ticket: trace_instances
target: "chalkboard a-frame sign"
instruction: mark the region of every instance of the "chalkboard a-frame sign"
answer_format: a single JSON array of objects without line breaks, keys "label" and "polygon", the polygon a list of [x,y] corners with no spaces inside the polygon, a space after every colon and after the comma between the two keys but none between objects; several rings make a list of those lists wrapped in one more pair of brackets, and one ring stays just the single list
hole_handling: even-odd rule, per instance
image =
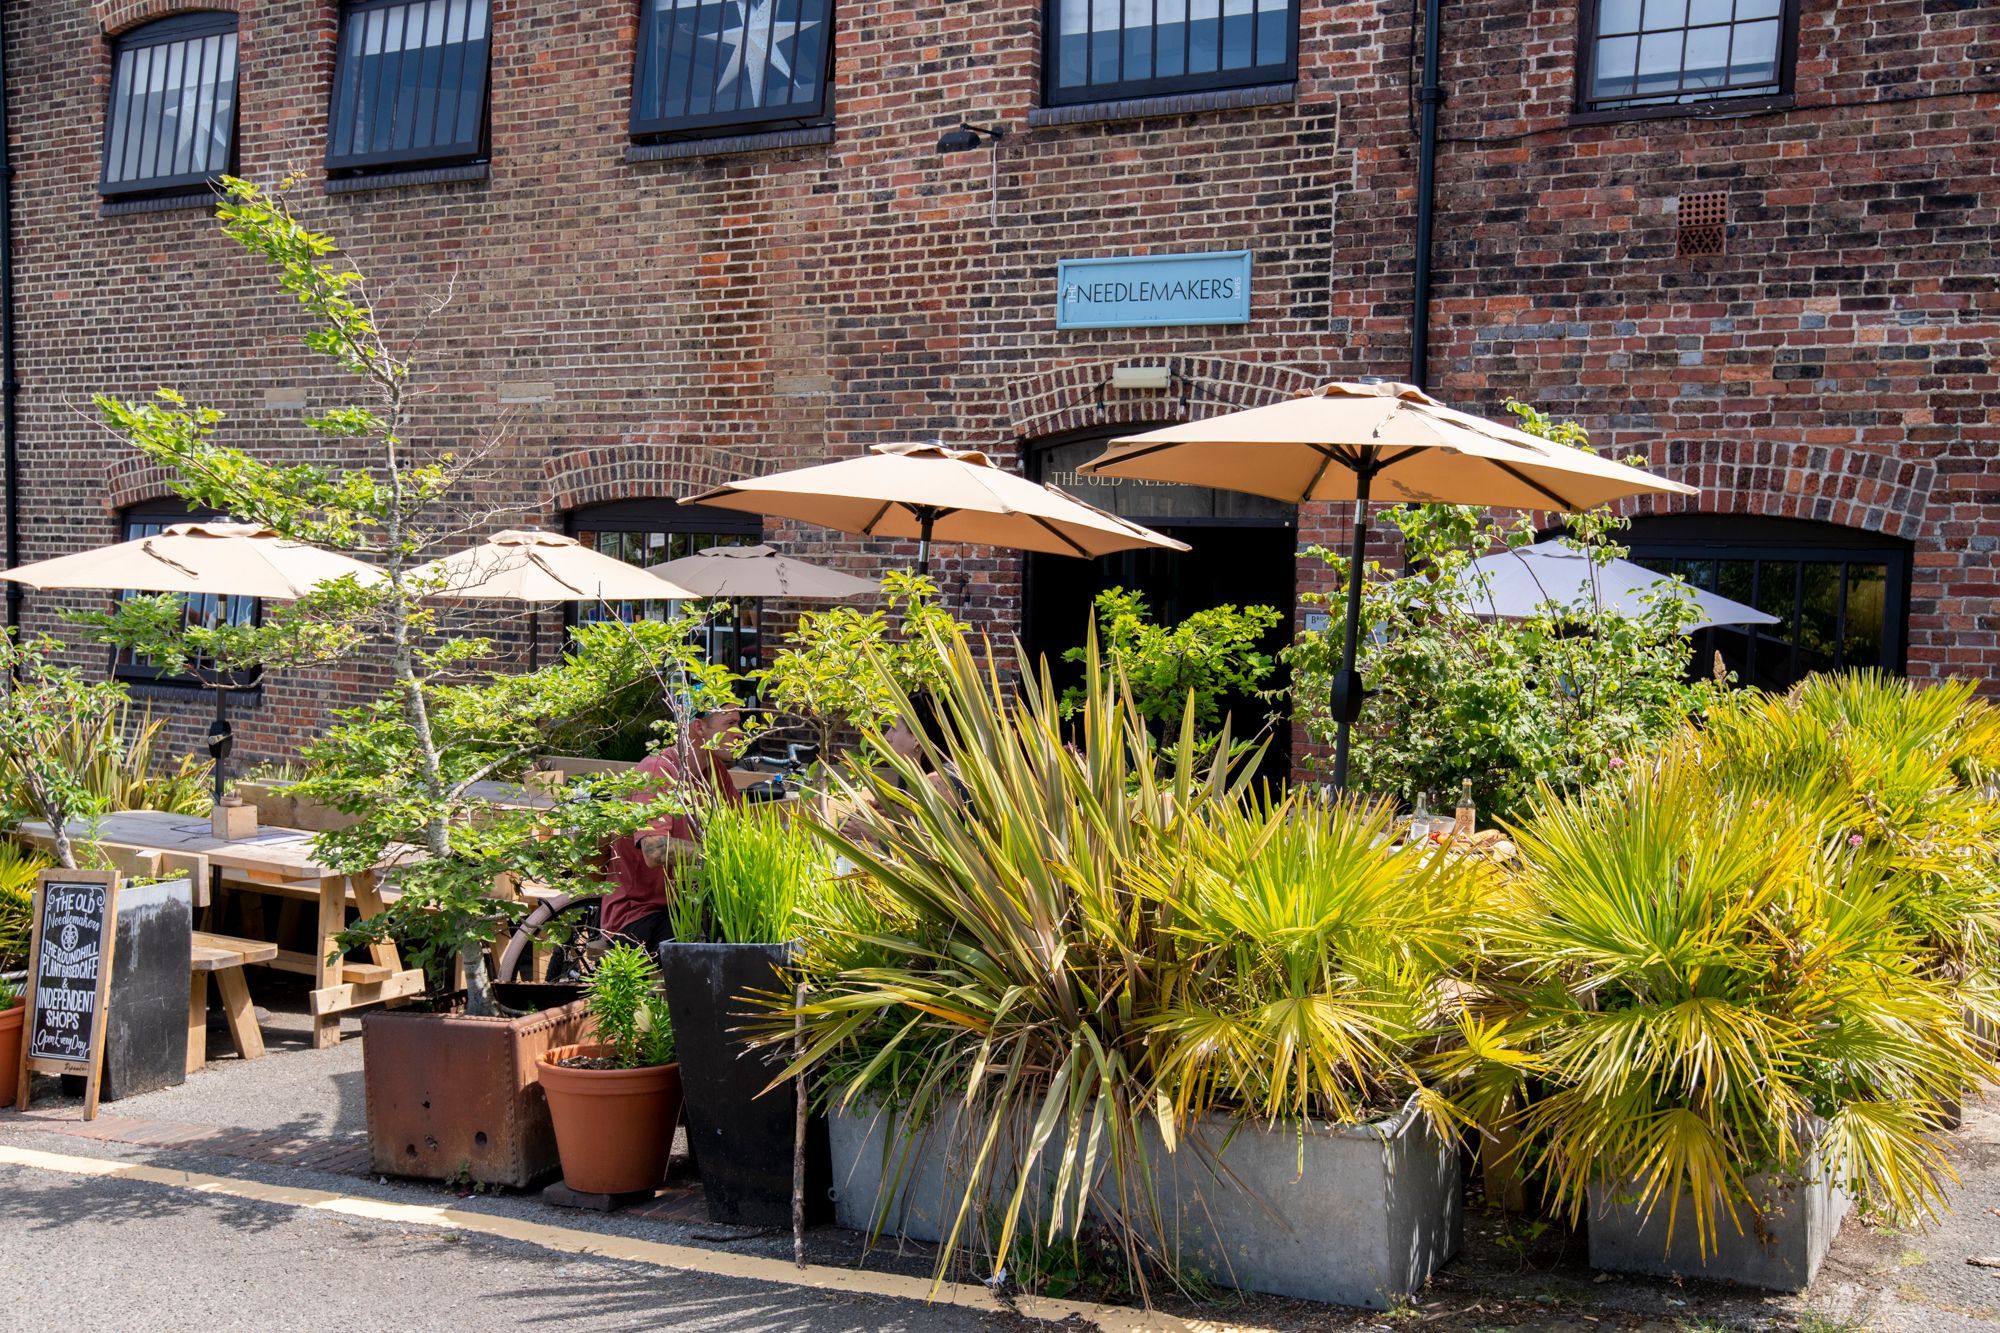
[{"label": "chalkboard a-frame sign", "polygon": [[31,1072],[86,1076],[84,1119],[93,1120],[97,1114],[106,1026],[105,1018],[113,960],[118,880],[116,872],[55,869],[40,872],[32,906],[32,936],[23,1046],[16,1109],[29,1109]]}]

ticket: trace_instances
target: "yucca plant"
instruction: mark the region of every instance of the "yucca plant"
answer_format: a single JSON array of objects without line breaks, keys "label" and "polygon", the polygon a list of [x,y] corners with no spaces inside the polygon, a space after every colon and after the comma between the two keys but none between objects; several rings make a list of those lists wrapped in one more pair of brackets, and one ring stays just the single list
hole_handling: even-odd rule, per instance
[{"label": "yucca plant", "polygon": [[[1134,886],[1132,868],[1156,858],[1213,805],[1239,799],[1246,783],[1224,759],[1196,765],[1191,742],[1159,762],[1143,719],[1092,652],[1082,701],[1067,724],[1048,673],[1025,668],[1019,691],[977,658],[962,637],[936,639],[943,665],[933,698],[946,735],[941,746],[925,741],[928,765],[900,757],[874,737],[872,762],[841,779],[845,795],[864,809],[860,837],[825,826],[819,834],[858,868],[869,906],[816,920],[803,945],[805,1055],[784,1074],[826,1063],[836,1105],[888,1103],[907,1129],[952,1112],[965,1138],[967,1184],[939,1262],[941,1274],[963,1238],[980,1231],[998,1269],[1022,1242],[1075,1236],[1086,1202],[1096,1200],[1138,1281],[1151,1207],[1140,1121],[1155,1120],[1171,1142],[1175,1111],[1154,1095],[1145,1016],[1160,1008],[1174,949],[1161,912]],[[1016,1164],[1047,1162],[1049,1187],[1033,1210],[1027,1209],[1030,1173]],[[914,727],[917,710],[890,678],[898,710]],[[772,1040],[790,1042],[793,1013],[772,1023]],[[951,771],[953,783],[929,782],[925,768]]]},{"label": "yucca plant", "polygon": [[1612,788],[1567,796],[1542,791],[1516,835],[1524,863],[1514,902],[1478,922],[1484,960],[1462,1023],[1466,1046],[1447,1061],[1489,1107],[1509,1105],[1539,1155],[1554,1203],[1580,1216],[1592,1185],[1635,1192],[1642,1209],[1666,1207],[1670,1234],[1687,1199],[1705,1253],[1724,1222],[1743,1229],[1755,1173],[1804,1173],[1815,1146],[1833,1179],[1892,1218],[1917,1219],[1939,1208],[1950,1173],[1937,1132],[1941,1109],[1984,1064],[1969,1044],[1953,987],[1925,966],[1885,853],[1836,836],[1813,814],[1720,787],[1693,754],[1681,750],[1629,768]]},{"label": "yucca plant", "polygon": [[806,916],[824,893],[834,870],[825,846],[804,824],[787,821],[770,805],[735,806],[716,801],[702,815],[700,865],[678,892],[673,905],[674,936],[679,940],[739,944],[777,944],[796,939]]},{"label": "yucca plant", "polygon": [[32,895],[40,871],[53,865],[53,859],[22,845],[11,838],[0,838],[0,973],[25,968],[31,940]]}]

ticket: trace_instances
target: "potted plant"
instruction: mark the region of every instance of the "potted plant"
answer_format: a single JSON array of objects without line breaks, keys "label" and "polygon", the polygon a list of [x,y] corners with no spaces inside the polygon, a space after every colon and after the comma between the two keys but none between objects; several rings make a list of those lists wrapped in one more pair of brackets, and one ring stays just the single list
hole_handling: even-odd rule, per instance
[{"label": "potted plant", "polygon": [[1695,751],[1674,746],[1605,789],[1563,796],[1543,790],[1518,833],[1523,868],[1516,896],[1480,924],[1483,960],[1465,1067],[1485,1074],[1485,1098],[1512,1101],[1552,1204],[1587,1222],[1594,1267],[1721,1279],[1787,1291],[1809,1285],[1851,1200],[1864,1200],[1892,1220],[1914,1222],[1944,1207],[1950,1173],[1939,1132],[1942,1109],[1983,1065],[1962,1023],[1956,988],[1929,966],[1923,940],[1908,924],[1893,858],[1825,821],[1818,810],[1728,792]]},{"label": "potted plant", "polygon": [[1386,806],[1255,800],[1248,790],[1256,755],[1234,756],[1225,727],[1204,758],[1190,709],[1172,746],[1158,746],[1130,692],[1088,652],[1085,687],[1071,723],[1045,674],[1016,690],[956,642],[944,646],[947,679],[937,698],[943,736],[911,760],[871,737],[876,764],[846,780],[865,811],[859,828],[823,833],[861,872],[816,918],[803,950],[804,1003],[774,1016],[766,1035],[781,1046],[796,1021],[831,1102],[836,1204],[843,1223],[942,1242],[941,1266],[975,1246],[995,1270],[1034,1271],[1037,1246],[1073,1245],[1087,1220],[1117,1237],[1132,1281],[1143,1291],[1160,1270],[1246,1288],[1385,1308],[1418,1288],[1459,1243],[1459,1155],[1441,1126],[1449,1114],[1421,1071],[1473,887],[1473,863],[1392,844]]},{"label": "potted plant", "polygon": [[[690,1148],[700,1172],[710,1218],[720,1223],[787,1227],[792,1215],[797,1108],[795,1094],[780,1079],[783,1055],[756,1051],[746,1030],[760,996],[791,993],[790,967],[804,923],[831,876],[831,858],[812,833],[766,805],[740,806],[716,803],[702,817],[700,858],[684,875],[674,905],[675,940],[660,946],[667,995],[679,1044]],[[826,1211],[829,1176],[825,1120],[815,1114],[806,1123],[804,1198],[808,1217]]]},{"label": "potted plant", "polygon": [[565,1184],[575,1193],[616,1196],[652,1191],[662,1184],[681,1107],[681,1072],[675,1061],[674,1031],[660,987],[659,969],[640,946],[620,943],[606,952],[585,988],[594,1041],[552,1049],[542,1056],[540,1077],[554,1123]]}]

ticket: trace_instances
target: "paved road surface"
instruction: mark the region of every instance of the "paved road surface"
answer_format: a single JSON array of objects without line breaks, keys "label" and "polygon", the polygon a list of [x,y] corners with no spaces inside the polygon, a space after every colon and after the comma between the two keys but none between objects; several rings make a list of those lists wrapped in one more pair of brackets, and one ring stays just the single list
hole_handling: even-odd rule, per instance
[{"label": "paved road surface", "polygon": [[65,1176],[0,1166],[1,1328],[43,1331],[174,1329],[361,1333],[373,1329],[474,1331],[499,1328],[593,1330],[668,1327],[701,1330],[965,1330],[998,1328],[1002,1321],[965,1312],[707,1277],[633,1264],[556,1254],[528,1244],[193,1193],[134,1181]]}]

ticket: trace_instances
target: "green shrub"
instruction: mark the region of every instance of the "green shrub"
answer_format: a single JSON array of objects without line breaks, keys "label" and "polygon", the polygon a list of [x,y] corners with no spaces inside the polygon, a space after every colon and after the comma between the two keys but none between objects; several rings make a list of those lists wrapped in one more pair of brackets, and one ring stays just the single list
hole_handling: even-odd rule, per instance
[{"label": "green shrub", "polygon": [[40,871],[53,865],[53,859],[8,838],[0,840],[0,971],[22,970],[26,967],[32,935],[32,896]]}]

